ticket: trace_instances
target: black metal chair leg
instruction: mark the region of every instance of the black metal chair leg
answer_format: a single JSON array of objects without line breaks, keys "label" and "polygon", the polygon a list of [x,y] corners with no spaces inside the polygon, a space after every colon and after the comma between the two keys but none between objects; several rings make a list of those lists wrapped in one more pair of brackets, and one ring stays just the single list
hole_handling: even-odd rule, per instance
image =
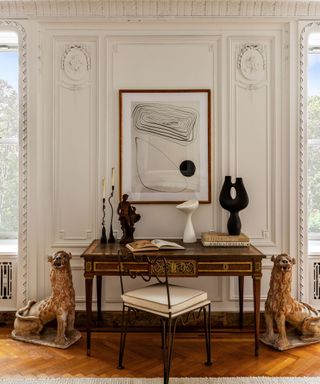
[{"label": "black metal chair leg", "polygon": [[125,344],[126,340],[128,323],[128,317],[130,312],[130,308],[129,308],[127,317],[126,314],[125,307],[123,304],[122,315],[121,332],[120,341],[119,356],[118,369],[122,369],[124,368],[123,364],[123,360]]},{"label": "black metal chair leg", "polygon": [[161,348],[163,351],[165,343],[164,337],[165,339],[164,332],[162,321],[164,320],[160,319],[161,327]]},{"label": "black metal chair leg", "polygon": [[173,325],[171,319],[169,320],[168,333],[168,341],[169,339],[168,348],[168,382],[169,380],[171,366],[173,349],[174,341],[174,340],[178,318],[177,318],[173,321]]},{"label": "black metal chair leg", "polygon": [[162,336],[163,350],[163,354],[164,374],[164,384],[168,384],[169,380],[168,373],[168,354],[167,335],[167,319],[161,319],[162,327]]},{"label": "black metal chair leg", "polygon": [[208,304],[208,312],[205,306],[203,309],[204,313],[204,322],[205,334],[206,350],[207,360],[204,364],[208,366],[212,365],[211,354],[211,306],[212,305]]}]

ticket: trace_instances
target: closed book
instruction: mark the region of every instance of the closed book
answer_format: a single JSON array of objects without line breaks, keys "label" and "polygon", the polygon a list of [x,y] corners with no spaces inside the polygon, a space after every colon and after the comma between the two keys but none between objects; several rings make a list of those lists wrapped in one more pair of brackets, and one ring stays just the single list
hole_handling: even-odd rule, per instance
[{"label": "closed book", "polygon": [[230,235],[226,233],[220,232],[208,231],[210,232],[204,232],[201,234],[201,238],[202,242],[220,242],[233,243],[231,242],[240,243],[238,242],[245,243],[249,243],[250,241],[249,237],[242,233],[239,235]]},{"label": "closed book", "polygon": [[225,241],[203,241],[202,239],[202,245],[208,247],[246,247],[250,246],[250,242],[240,241],[233,241],[229,242]]}]

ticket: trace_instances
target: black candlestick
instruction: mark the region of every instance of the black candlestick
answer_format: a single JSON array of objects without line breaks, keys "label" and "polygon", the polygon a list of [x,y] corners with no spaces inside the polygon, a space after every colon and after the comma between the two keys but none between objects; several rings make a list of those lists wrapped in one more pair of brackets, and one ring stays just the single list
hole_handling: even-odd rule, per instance
[{"label": "black candlestick", "polygon": [[102,201],[103,203],[102,208],[103,208],[102,225],[102,231],[101,236],[100,243],[104,244],[107,243],[106,231],[105,226],[105,198],[103,197]]},{"label": "black candlestick", "polygon": [[114,190],[114,185],[112,185],[112,188],[111,193],[108,199],[109,204],[111,209],[111,215],[110,226],[109,237],[108,241],[109,243],[113,243],[115,242],[115,238],[114,238],[112,225],[113,219],[113,207],[110,200],[113,196]]}]

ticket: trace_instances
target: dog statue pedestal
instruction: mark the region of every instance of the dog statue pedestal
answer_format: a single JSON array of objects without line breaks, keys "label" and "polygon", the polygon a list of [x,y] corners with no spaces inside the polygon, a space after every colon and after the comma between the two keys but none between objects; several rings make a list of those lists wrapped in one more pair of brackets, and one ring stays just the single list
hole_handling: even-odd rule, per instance
[{"label": "dog statue pedestal", "polygon": [[280,351],[283,351],[312,344],[318,343],[320,342],[320,338],[305,338],[298,333],[295,329],[290,329],[287,333],[288,344],[283,347],[279,346],[274,342],[264,340],[264,336],[261,336],[260,339],[261,342]]},{"label": "dog statue pedestal", "polygon": [[38,336],[36,335],[20,336],[15,334],[15,330],[12,331],[11,335],[13,339],[34,344],[36,344],[63,349],[65,349],[69,347],[75,343],[81,338],[81,334],[78,330],[74,330],[69,333],[66,341],[62,344],[56,343],[55,340],[57,331],[53,328],[46,327]]},{"label": "dog statue pedestal", "polygon": [[[51,264],[50,280],[52,287],[52,295],[38,302],[34,300],[28,301],[27,305],[16,312],[16,317],[14,323],[14,329],[12,332],[12,337],[17,340],[37,344],[55,347],[64,349],[73,344],[81,338],[80,332],[74,329],[75,311],[75,292],[73,287],[71,269],[70,264],[71,254],[63,251],[57,251],[53,257],[49,256],[48,260]],[[53,320],[57,320],[57,330],[44,326]]]}]

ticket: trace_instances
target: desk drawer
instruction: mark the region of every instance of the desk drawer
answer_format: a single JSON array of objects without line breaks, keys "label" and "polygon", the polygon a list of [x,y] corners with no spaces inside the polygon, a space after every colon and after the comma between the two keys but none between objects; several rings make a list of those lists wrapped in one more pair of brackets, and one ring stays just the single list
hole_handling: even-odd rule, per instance
[{"label": "desk drawer", "polygon": [[[119,274],[120,270],[119,269],[119,263],[117,262],[103,262],[95,261],[97,262],[93,262],[93,272],[103,272],[110,273]],[[148,264],[146,263],[127,262],[123,262],[123,274],[129,274],[129,272],[144,273],[148,273]]]},{"label": "desk drawer", "polygon": [[198,265],[198,272],[201,273],[230,273],[230,274],[239,272],[248,273],[252,273],[253,268],[252,267],[252,263],[248,262],[199,262]]},{"label": "desk drawer", "polygon": [[[167,272],[169,276],[180,276],[193,277],[197,276],[197,263],[194,261],[185,260],[177,261],[173,261],[169,260],[167,263]],[[113,262],[93,261],[93,267],[89,261],[86,265],[86,272],[113,274],[119,274],[119,262]],[[148,274],[150,266],[148,263],[127,262],[123,262],[123,274],[126,275],[133,272],[140,273],[144,273]],[[163,264],[160,263],[153,266],[155,273],[159,276],[163,276],[164,274]]]}]

